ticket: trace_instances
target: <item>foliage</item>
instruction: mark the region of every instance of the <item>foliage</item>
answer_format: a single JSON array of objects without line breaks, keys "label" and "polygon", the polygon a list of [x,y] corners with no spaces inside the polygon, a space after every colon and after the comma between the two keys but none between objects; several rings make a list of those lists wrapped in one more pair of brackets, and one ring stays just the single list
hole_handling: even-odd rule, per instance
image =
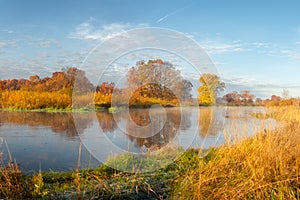
[{"label": "foliage", "polygon": [[106,94],[99,91],[100,92],[96,92],[94,98],[95,105],[101,107],[109,107],[111,106],[111,102],[112,94]]},{"label": "foliage", "polygon": [[116,88],[113,82],[103,82],[95,88],[85,76],[85,72],[76,68],[65,68],[60,72],[54,72],[51,77],[41,78],[37,75],[30,76],[29,79],[20,79],[4,80],[0,81],[0,108],[17,109],[31,110],[36,109],[63,109],[67,110],[85,108],[111,107],[113,102],[115,106],[127,105],[126,99],[130,99],[128,104],[133,107],[148,107],[154,104],[159,104],[165,106],[178,106],[180,101],[186,102],[191,105],[191,92],[192,84],[188,81],[182,78],[179,71],[170,63],[159,60],[150,60],[146,63],[143,61],[138,62],[136,66],[131,68],[127,75],[127,82],[128,88]]},{"label": "foliage", "polygon": [[83,71],[76,68],[68,68],[61,72],[54,72],[51,78],[47,77],[40,79],[40,77],[36,75],[29,77],[29,80],[24,79],[20,79],[4,80],[0,81],[0,108],[21,109],[67,109],[67,110],[72,108],[72,94],[75,84],[77,91],[73,91],[79,94],[84,95],[88,92],[92,92],[93,86],[88,80],[85,76],[85,74]]},{"label": "foliage", "polygon": [[263,99],[261,98],[257,98],[254,100],[255,96],[248,91],[249,90],[245,90],[240,93],[239,93],[235,91],[228,93],[223,96],[222,100],[226,102],[226,105],[233,106],[263,106],[270,107],[291,106],[299,106],[300,104],[300,99],[298,98],[288,98],[288,91],[286,90],[283,91],[283,97],[274,94],[270,96],[270,98]]},{"label": "foliage", "polygon": [[271,107],[278,106],[276,107],[285,106],[299,106],[300,104],[300,100],[295,98],[285,99],[281,99],[282,98],[278,99],[273,99],[272,101],[272,98],[270,102],[269,100],[266,104],[266,107]]},{"label": "foliage", "polygon": [[225,88],[225,83],[220,80],[220,79],[217,75],[211,74],[203,74],[200,78],[199,80],[202,85],[198,88],[198,101],[200,105],[211,105],[216,103],[218,93],[221,91],[223,91]]},{"label": "foliage", "polygon": [[235,91],[224,95],[223,98],[223,99],[227,104],[228,105],[233,105],[237,106],[244,105],[242,106],[249,105],[254,105],[255,102],[254,101],[255,96],[252,94],[251,94],[249,90],[245,90],[241,92],[243,93],[239,93]]},{"label": "foliage", "polygon": [[[162,105],[165,100],[167,104],[172,105],[172,101],[176,99],[183,101],[191,99],[191,93],[192,84],[181,76],[181,72],[174,67],[171,63],[167,62],[158,59],[156,60],[150,60],[146,63],[142,61],[137,62],[136,66],[130,69],[127,75],[127,85],[131,95],[130,104],[131,106],[144,104],[145,103],[140,101],[143,100],[159,99],[160,100],[155,102]],[[154,102],[148,102],[152,105]]]},{"label": "foliage", "polygon": [[70,95],[60,91],[54,92],[45,92],[25,91],[18,90],[16,91],[5,91],[1,93],[0,104],[1,108],[20,109],[42,109],[46,108],[57,109],[71,109],[72,107],[72,102],[71,97]]},{"label": "foliage", "polygon": [[46,77],[42,79],[37,75],[31,76],[30,75],[29,80],[24,79],[20,79],[4,80],[0,81],[0,91],[13,91],[20,90],[25,91],[48,92],[66,91],[70,96],[76,81],[76,87],[79,89],[77,90],[82,92],[86,90],[90,91],[93,89],[93,85],[92,85],[85,76],[85,72],[76,68],[72,67],[73,68],[67,68],[60,72],[54,72],[51,77]]}]

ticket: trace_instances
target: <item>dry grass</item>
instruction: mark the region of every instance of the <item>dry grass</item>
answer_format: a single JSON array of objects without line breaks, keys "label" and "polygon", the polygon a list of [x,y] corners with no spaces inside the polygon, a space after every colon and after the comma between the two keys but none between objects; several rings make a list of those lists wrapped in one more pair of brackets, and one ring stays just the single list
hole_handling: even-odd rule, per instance
[{"label": "dry grass", "polygon": [[300,112],[299,108],[287,108],[272,109],[273,117],[284,122],[284,126],[274,131],[264,129],[254,137],[232,145],[225,145],[211,152],[210,159],[207,163],[199,157],[201,163],[198,168],[177,179],[173,194],[174,199],[300,199],[300,178],[299,174],[300,164]]}]

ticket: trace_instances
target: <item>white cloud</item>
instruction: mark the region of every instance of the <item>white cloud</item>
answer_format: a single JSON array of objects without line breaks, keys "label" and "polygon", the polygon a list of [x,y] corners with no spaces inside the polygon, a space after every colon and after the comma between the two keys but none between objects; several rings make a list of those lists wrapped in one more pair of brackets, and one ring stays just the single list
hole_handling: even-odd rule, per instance
[{"label": "white cloud", "polygon": [[48,48],[53,46],[54,45],[58,45],[58,42],[56,40],[47,38],[41,38],[29,36],[25,36],[19,41],[22,41],[24,46],[24,43],[31,46],[31,47],[38,48]]},{"label": "white cloud", "polygon": [[2,29],[1,31],[0,29],[0,32],[2,32],[10,34],[15,33],[15,31],[6,29]]},{"label": "white cloud", "polygon": [[53,42],[49,40],[46,40],[38,42],[39,47],[43,48],[47,48],[52,47],[50,46],[54,43]]},{"label": "white cloud", "polygon": [[281,50],[280,53],[284,54],[291,58],[296,60],[300,60],[300,53],[299,52],[295,52],[290,50]]},{"label": "white cloud", "polygon": [[219,66],[223,66],[229,64],[225,62],[214,61],[214,63],[213,61],[214,65]]},{"label": "white cloud", "polygon": [[0,41],[0,48],[5,48],[7,45],[7,43],[3,41]]},{"label": "white cloud", "polygon": [[248,51],[255,52],[266,55],[271,56],[277,55],[275,54],[279,52],[280,48],[281,49],[278,44],[265,42],[261,41],[250,41],[250,42],[238,40],[229,41],[223,40],[220,41],[220,38],[216,39],[205,39],[201,41],[201,39],[199,42],[200,46],[209,54],[223,54],[233,52],[243,52]]},{"label": "white cloud", "polygon": [[140,24],[136,25],[129,23],[116,23],[106,24],[101,26],[97,26],[96,24],[96,20],[94,18],[90,18],[89,20],[78,25],[73,32],[69,34],[69,38],[75,39],[88,40],[95,40],[104,41],[108,39],[110,39],[121,34],[124,34],[127,30],[139,27],[143,27],[146,25],[144,24]]},{"label": "white cloud", "polygon": [[190,38],[191,39],[195,40],[195,35],[197,34],[193,33],[184,33],[186,37]]},{"label": "white cloud", "polygon": [[225,77],[221,79],[225,82],[226,86],[226,92],[236,91],[240,92],[244,90],[248,90],[252,93],[256,94],[257,97],[270,97],[272,94],[281,95],[283,89],[287,89],[291,92],[292,96],[296,96],[295,97],[300,95],[299,91],[300,87],[300,85],[296,83],[286,83],[274,82],[270,82],[270,80],[266,81],[265,79],[254,78],[240,77]]},{"label": "white cloud", "polygon": [[16,39],[12,39],[14,40],[0,40],[0,48],[2,48],[15,47],[17,44],[18,40]]},{"label": "white cloud", "polygon": [[242,44],[236,43],[220,43],[210,42],[208,43],[200,43],[200,46],[208,53],[214,54],[218,54],[232,52],[240,52],[244,50],[241,45]]},{"label": "white cloud", "polygon": [[48,48],[55,44],[58,44],[55,40],[51,39],[40,38],[36,38],[31,36],[23,36],[23,37],[15,39],[3,40],[1,41],[0,39],[0,48],[10,48],[23,47],[29,45],[30,47],[39,48]]}]

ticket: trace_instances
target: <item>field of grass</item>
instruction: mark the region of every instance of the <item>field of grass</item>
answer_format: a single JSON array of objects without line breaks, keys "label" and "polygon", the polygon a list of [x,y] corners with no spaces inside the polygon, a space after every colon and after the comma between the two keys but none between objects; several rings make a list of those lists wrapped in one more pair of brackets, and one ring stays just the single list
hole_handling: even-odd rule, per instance
[{"label": "field of grass", "polygon": [[[205,152],[198,150],[188,150],[174,162],[157,171],[146,173],[131,173],[119,172],[104,165],[99,168],[62,173],[55,172],[47,173],[39,173],[32,175],[23,175],[15,164],[3,165],[0,171],[0,198],[8,197],[12,199],[36,198],[53,199],[300,199],[300,193],[300,117],[300,108],[284,107],[286,108],[269,109],[267,114],[281,121],[282,125],[275,130],[263,129],[252,137],[235,143],[229,142],[220,147],[211,149]],[[135,158],[122,156],[114,159],[126,159],[125,165]]]}]

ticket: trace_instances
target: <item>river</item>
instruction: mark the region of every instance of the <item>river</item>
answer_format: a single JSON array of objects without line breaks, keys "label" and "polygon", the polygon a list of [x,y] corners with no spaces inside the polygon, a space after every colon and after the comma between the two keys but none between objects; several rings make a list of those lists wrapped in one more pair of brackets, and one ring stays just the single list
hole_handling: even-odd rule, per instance
[{"label": "river", "polygon": [[154,147],[159,149],[171,144],[185,149],[192,148],[201,148],[206,149],[213,146],[219,146],[227,142],[234,142],[268,128],[274,128],[276,123],[272,118],[264,120],[251,117],[251,113],[264,113],[265,109],[261,107],[189,107],[185,108],[175,108],[151,109],[149,114],[149,109],[130,109],[128,113],[123,111],[112,114],[104,111],[95,113],[66,113],[28,112],[22,112],[0,111],[0,143],[1,159],[6,163],[11,159],[15,160],[23,171],[27,172],[48,171],[67,171],[76,169],[79,163],[81,168],[96,167],[106,160],[113,153],[128,152],[135,153],[143,153]]}]

